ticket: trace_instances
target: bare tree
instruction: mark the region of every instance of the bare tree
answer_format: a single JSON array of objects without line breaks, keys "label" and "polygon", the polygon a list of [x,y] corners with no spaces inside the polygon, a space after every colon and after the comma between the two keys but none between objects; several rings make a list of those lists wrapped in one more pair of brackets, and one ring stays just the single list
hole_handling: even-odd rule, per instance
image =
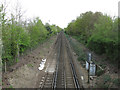
[{"label": "bare tree", "polygon": [[13,13],[11,14],[14,16],[16,23],[17,21],[20,25],[22,21],[22,18],[24,14],[26,11],[23,11],[22,6],[22,4],[18,1],[20,0],[16,0],[16,2],[15,4],[12,8],[12,10],[15,10],[11,12]]}]

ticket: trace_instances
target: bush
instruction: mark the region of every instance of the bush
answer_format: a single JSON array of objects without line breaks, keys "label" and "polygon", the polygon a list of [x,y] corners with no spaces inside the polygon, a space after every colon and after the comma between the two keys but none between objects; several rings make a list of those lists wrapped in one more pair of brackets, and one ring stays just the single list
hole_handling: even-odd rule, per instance
[{"label": "bush", "polygon": [[110,75],[106,75],[102,76],[104,78],[100,78],[101,80],[102,81],[98,83],[97,87],[100,88],[109,88],[110,87],[111,79]]},{"label": "bush", "polygon": [[120,79],[117,78],[113,80],[113,83],[117,86],[119,86],[120,84]]},{"label": "bush", "polygon": [[96,71],[96,75],[99,76],[103,74],[104,72],[104,70],[99,69]]},{"label": "bush", "polygon": [[86,57],[85,53],[81,52],[78,57],[78,61],[86,61],[87,60]]},{"label": "bush", "polygon": [[96,53],[101,55],[104,54],[106,55],[108,60],[112,62],[110,63],[116,63],[117,65],[117,60],[119,60],[118,50],[120,49],[120,41],[118,39],[118,25],[120,21],[120,19],[119,18],[115,18],[114,20],[109,16],[101,14],[103,13],[98,12],[94,13],[90,12],[86,12],[86,13],[81,14],[76,20],[70,23],[69,24],[67,28],[66,29],[66,33],[70,35],[74,36],[74,38],[78,40],[80,42],[87,46],[89,48]]},{"label": "bush", "polygon": [[106,83],[111,81],[111,79],[110,75],[104,75],[103,80],[105,81],[102,83]]}]

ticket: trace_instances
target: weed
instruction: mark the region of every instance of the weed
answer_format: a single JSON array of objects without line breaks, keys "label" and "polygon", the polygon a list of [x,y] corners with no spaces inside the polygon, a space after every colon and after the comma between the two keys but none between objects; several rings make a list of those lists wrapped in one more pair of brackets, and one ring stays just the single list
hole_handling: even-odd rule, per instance
[{"label": "weed", "polygon": [[84,53],[80,53],[82,54],[79,54],[78,59],[77,57],[78,61],[86,61],[86,57]]},{"label": "weed", "polygon": [[96,87],[103,88],[108,88],[109,86],[109,84],[106,84],[102,83],[100,84]]},{"label": "weed", "polygon": [[117,78],[113,80],[113,83],[117,86],[119,86],[120,84],[120,79],[118,78]]},{"label": "weed", "polygon": [[27,64],[28,67],[33,67],[33,65],[31,64]]},{"label": "weed", "polygon": [[70,44],[75,52],[78,56],[77,60],[80,61],[85,61],[87,59],[86,56],[86,55],[81,47],[78,47],[80,46],[76,44],[71,40],[72,39],[68,37],[70,36],[66,35],[67,39],[69,40]]},{"label": "weed", "polygon": [[104,81],[104,83],[112,81],[111,80],[111,79],[110,75],[105,75],[103,79]]},{"label": "weed", "polygon": [[12,84],[11,86],[10,84],[9,88],[13,88]]},{"label": "weed", "polygon": [[17,57],[16,62],[19,62],[19,59]]},{"label": "weed", "polygon": [[80,56],[76,59],[79,61],[81,61],[81,57]]},{"label": "weed", "polygon": [[104,70],[98,69],[96,72],[97,76],[99,76],[103,74],[104,72]]},{"label": "weed", "polygon": [[104,68],[105,70],[106,65],[102,64],[102,68]]},{"label": "weed", "polygon": [[99,63],[99,67],[100,65],[104,70],[106,66],[105,64]]},{"label": "weed", "polygon": [[2,83],[2,87],[4,85],[3,81]]},{"label": "weed", "polygon": [[109,88],[110,86],[111,80],[112,82],[110,75],[103,75],[102,78],[98,78],[102,81],[98,83],[97,86],[97,87],[102,88]]}]

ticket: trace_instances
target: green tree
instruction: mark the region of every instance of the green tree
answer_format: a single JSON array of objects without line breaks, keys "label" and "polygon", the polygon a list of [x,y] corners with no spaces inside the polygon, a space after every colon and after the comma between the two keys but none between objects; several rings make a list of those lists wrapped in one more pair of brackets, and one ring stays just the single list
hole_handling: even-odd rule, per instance
[{"label": "green tree", "polygon": [[[75,20],[74,20],[70,23],[68,25],[66,29],[65,28],[66,33],[67,33],[73,36],[79,41],[86,45],[87,45],[87,47],[99,54],[106,54],[107,58],[113,62],[118,59],[118,50],[120,47],[119,47],[120,42],[118,40],[118,33],[119,21],[120,19],[119,18],[115,18],[114,21],[110,16],[104,15],[100,12],[96,12],[94,13],[90,11],[89,12],[83,13]],[[111,59],[112,57],[112,61]]]}]

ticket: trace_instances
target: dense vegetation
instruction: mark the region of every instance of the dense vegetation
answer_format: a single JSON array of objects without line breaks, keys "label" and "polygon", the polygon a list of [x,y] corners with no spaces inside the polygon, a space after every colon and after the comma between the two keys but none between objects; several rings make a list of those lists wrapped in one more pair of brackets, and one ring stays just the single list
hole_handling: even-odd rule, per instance
[{"label": "dense vegetation", "polygon": [[96,12],[94,13],[90,11],[89,12],[83,13],[75,20],[74,20],[70,23],[69,24],[67,28],[65,28],[65,32],[70,35],[71,35],[79,41],[98,54],[105,54],[107,57],[109,61],[113,62],[118,63],[118,59],[119,55],[118,57],[118,52],[120,49],[120,41],[118,41],[118,21],[120,21],[120,19],[119,18],[115,18],[114,16],[113,20],[110,16],[104,15],[100,12]]},{"label": "dense vegetation", "polygon": [[[0,11],[0,17],[1,15],[0,19],[1,29],[0,29],[2,32],[2,42],[3,46],[2,53],[2,59],[3,65],[6,64],[6,66],[11,65],[19,61],[18,60],[18,59],[25,51],[29,49],[31,50],[42,42],[46,40],[46,39],[60,31],[61,29],[60,27],[53,25],[43,25],[42,21],[38,18],[38,17],[32,20],[30,20],[22,21],[20,13],[18,13],[18,17],[14,16],[16,15],[11,14],[11,18],[10,19],[6,18],[7,14],[4,10],[4,6],[2,5],[1,4]],[[47,28],[48,26],[49,28],[49,29]]]}]

